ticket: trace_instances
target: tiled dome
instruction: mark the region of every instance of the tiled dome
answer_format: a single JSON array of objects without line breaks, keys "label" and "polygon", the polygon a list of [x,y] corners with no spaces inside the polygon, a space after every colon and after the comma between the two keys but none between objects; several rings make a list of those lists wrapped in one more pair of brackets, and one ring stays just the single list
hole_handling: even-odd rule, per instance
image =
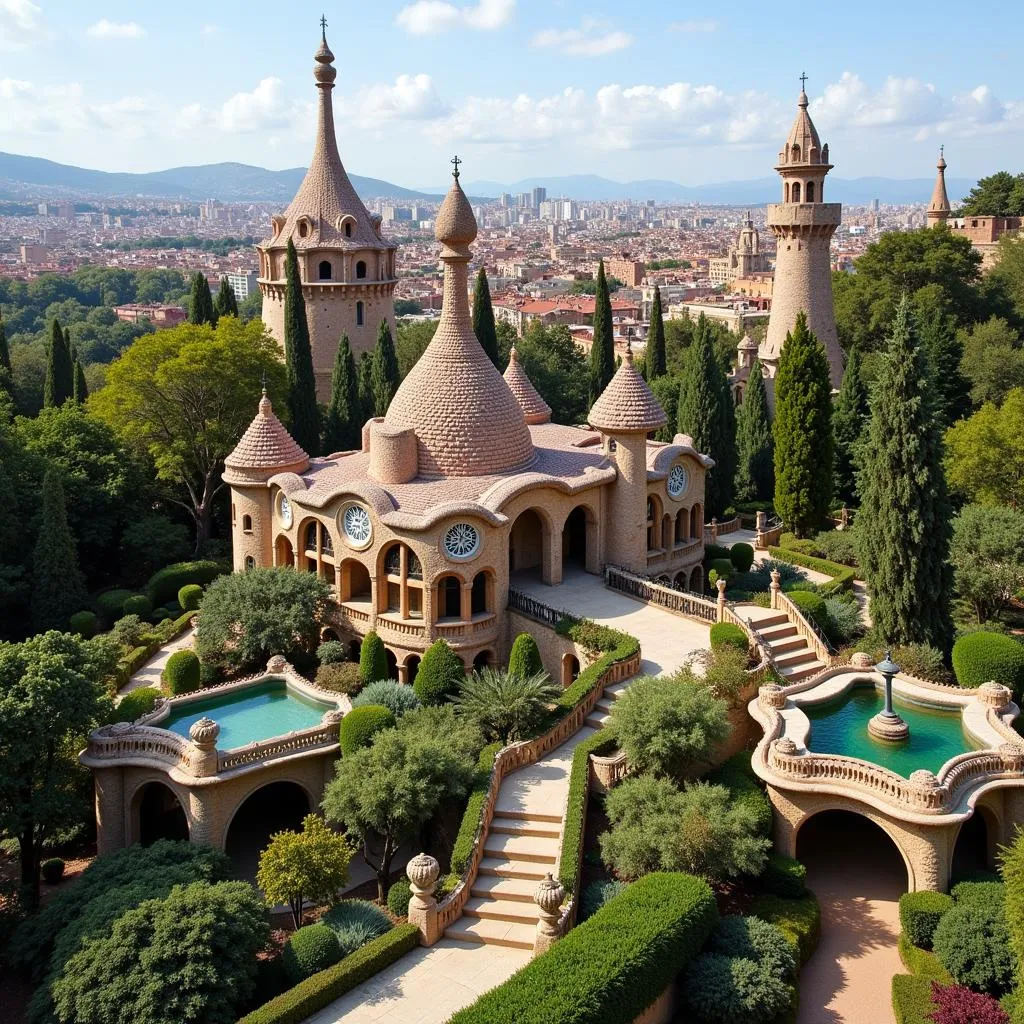
[{"label": "tiled dome", "polygon": [[538,424],[550,422],[551,409],[536,390],[518,359],[517,349],[513,346],[510,353],[510,361],[503,375],[505,381],[523,412],[527,424]]},{"label": "tiled dome", "polygon": [[270,400],[264,391],[255,417],[232,452],[225,458],[225,467],[230,470],[273,470],[277,472],[287,469],[295,471],[307,468],[310,458],[295,441],[273,412]]},{"label": "tiled dome", "polygon": [[614,376],[592,407],[587,418],[592,427],[605,432],[645,433],[659,429],[667,423],[667,417],[646,382],[634,366],[632,350],[628,347],[626,355]]}]

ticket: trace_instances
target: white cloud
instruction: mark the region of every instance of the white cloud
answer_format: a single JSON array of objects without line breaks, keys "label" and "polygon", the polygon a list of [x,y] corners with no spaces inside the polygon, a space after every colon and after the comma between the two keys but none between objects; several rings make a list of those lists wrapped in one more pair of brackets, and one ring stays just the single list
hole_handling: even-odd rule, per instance
[{"label": "white cloud", "polygon": [[287,127],[301,106],[285,96],[282,80],[273,76],[262,79],[253,91],[237,93],[224,102],[217,118],[217,128],[228,133],[244,133]]},{"label": "white cloud", "polygon": [[145,30],[136,22],[117,23],[104,18],[88,27],[86,33],[90,38],[102,40],[123,40],[138,39],[145,35]]},{"label": "white cloud", "polygon": [[511,20],[516,6],[516,0],[480,0],[475,4],[460,7],[445,0],[419,0],[399,10],[394,23],[410,34],[419,35],[437,34],[461,27],[490,31],[501,28]]},{"label": "white cloud", "polygon": [[626,32],[609,29],[606,23],[596,19],[584,18],[579,29],[544,29],[535,34],[531,44],[536,47],[557,49],[569,56],[603,56],[630,47],[634,38]]},{"label": "white cloud", "polygon": [[669,31],[684,33],[711,33],[717,31],[719,26],[717,22],[712,19],[691,19],[670,23],[668,27]]},{"label": "white cloud", "polygon": [[381,120],[425,120],[439,117],[449,112],[450,108],[442,101],[429,74],[422,73],[414,75],[403,74],[398,76],[392,85],[380,84],[364,86],[351,98],[341,98],[338,103],[339,113],[368,127]]},{"label": "white cloud", "polygon": [[29,0],[0,0],[0,51],[11,51],[26,48],[34,43],[46,38],[48,34],[41,20],[41,9]]}]

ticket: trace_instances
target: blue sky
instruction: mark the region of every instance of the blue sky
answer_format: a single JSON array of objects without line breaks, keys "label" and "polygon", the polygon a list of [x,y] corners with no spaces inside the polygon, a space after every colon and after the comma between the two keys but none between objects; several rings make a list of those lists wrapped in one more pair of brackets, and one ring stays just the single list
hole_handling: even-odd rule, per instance
[{"label": "blue sky", "polygon": [[311,68],[323,8],[339,74],[334,97],[343,158],[350,170],[411,186],[439,184],[455,149],[464,159],[467,179],[513,180],[529,176],[594,172],[614,179],[665,178],[689,184],[760,177],[769,171],[794,113],[800,71],[807,71],[813,118],[830,146],[837,176],[931,177],[939,142],[945,143],[950,175],[971,177],[1024,165],[1024,84],[1019,71],[1024,5],[980,0],[967,7],[944,0],[798,4],[735,2],[717,8],[664,0],[424,0],[359,3],[316,0],[145,3],[110,0],[0,0],[0,149],[109,170],[154,170],[180,164],[235,160],[276,168],[306,164],[311,146],[314,97]]}]

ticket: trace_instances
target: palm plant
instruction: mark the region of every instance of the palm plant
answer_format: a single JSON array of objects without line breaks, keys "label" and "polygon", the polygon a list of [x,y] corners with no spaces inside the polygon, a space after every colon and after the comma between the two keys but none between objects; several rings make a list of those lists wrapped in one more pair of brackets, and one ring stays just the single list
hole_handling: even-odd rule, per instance
[{"label": "palm plant", "polygon": [[544,671],[526,677],[486,667],[472,673],[463,683],[454,703],[460,714],[475,722],[489,740],[500,740],[504,743],[516,741],[526,736],[542,722],[549,708],[559,697],[561,690]]}]

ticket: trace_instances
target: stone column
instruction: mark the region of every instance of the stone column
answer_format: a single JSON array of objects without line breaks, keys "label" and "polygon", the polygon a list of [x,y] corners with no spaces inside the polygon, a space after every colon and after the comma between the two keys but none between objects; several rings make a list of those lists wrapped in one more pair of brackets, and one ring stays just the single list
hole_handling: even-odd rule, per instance
[{"label": "stone column", "polygon": [[771,608],[776,611],[779,606],[780,580],[780,574],[778,570],[773,570],[771,573],[770,592]]},{"label": "stone column", "polygon": [[103,855],[123,848],[128,845],[125,830],[126,809],[124,805],[124,769],[119,767],[93,769],[95,793],[95,806],[97,830],[97,854]]},{"label": "stone column", "polygon": [[726,596],[725,598],[726,584],[726,580],[719,578],[716,582],[717,592],[717,623],[725,622]]},{"label": "stone column", "polygon": [[539,916],[534,945],[534,957],[543,953],[560,937],[559,925],[561,906],[566,894],[564,888],[549,872],[539,884],[534,895],[534,899],[539,909]]},{"label": "stone column", "polygon": [[437,902],[433,892],[439,872],[439,863],[434,857],[421,853],[408,862],[406,869],[413,893],[409,903],[408,916],[409,923],[416,925],[420,932],[420,945],[431,946],[441,938],[437,920]]}]

